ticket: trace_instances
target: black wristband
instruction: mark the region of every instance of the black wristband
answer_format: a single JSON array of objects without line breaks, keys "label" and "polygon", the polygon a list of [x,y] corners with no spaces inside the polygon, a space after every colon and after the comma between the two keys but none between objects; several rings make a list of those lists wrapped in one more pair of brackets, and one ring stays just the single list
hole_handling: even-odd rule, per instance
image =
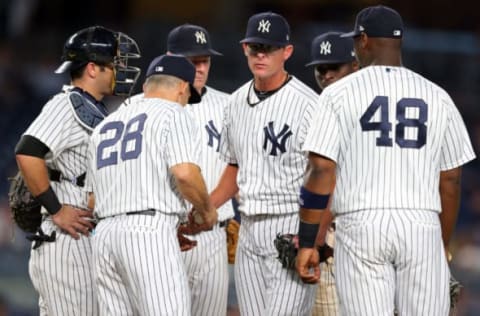
[{"label": "black wristband", "polygon": [[299,238],[299,247],[302,248],[313,248],[315,244],[315,242],[320,224],[312,224],[304,222],[300,220],[298,236]]},{"label": "black wristband", "polygon": [[50,185],[49,187],[46,191],[35,197],[36,200],[52,215],[56,214],[61,208],[62,206],[58,199],[58,198],[55,193],[52,189]]}]

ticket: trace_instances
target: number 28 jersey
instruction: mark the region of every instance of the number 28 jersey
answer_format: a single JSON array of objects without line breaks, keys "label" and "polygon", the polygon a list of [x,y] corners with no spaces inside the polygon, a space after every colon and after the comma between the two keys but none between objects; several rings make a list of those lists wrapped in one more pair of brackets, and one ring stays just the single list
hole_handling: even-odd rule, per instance
[{"label": "number 28 jersey", "polygon": [[192,163],[200,166],[201,146],[197,124],[180,104],[156,98],[135,98],[126,106],[122,106],[96,127],[91,137],[89,149],[89,165],[90,169],[87,175],[87,186],[95,195],[95,211],[99,217],[107,217],[134,211],[153,209],[166,213],[172,213],[182,215],[187,211],[185,201],[176,187],[174,178],[170,170],[172,166],[182,163]]},{"label": "number 28 jersey", "polygon": [[474,152],[464,123],[459,112],[450,97],[443,89],[412,71],[403,67],[377,66],[369,66],[338,81],[325,89],[319,97],[319,109],[304,144],[303,150],[316,153],[327,157],[337,162],[337,178],[332,209],[336,214],[365,209],[387,208],[392,209],[425,209],[440,212],[441,208],[439,189],[439,181],[440,171],[452,169],[462,165],[475,158]]}]

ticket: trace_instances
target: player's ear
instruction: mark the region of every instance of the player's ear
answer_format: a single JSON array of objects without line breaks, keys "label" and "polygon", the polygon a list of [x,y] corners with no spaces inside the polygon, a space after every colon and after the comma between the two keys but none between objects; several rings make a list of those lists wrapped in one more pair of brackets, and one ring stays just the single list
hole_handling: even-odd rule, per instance
[{"label": "player's ear", "polygon": [[367,34],[362,32],[359,36],[359,43],[361,48],[364,49],[366,48],[369,42],[369,38]]},{"label": "player's ear", "polygon": [[351,62],[352,68],[355,72],[356,71],[360,68],[359,65],[358,61],[356,60]]},{"label": "player's ear", "polygon": [[241,44],[243,49],[244,55],[248,57],[249,54],[247,44],[245,43],[243,43]]},{"label": "player's ear", "polygon": [[293,45],[288,45],[284,47],[284,53],[283,51],[284,59],[285,60],[287,60],[293,53],[294,48]]},{"label": "player's ear", "polygon": [[88,76],[93,78],[96,77],[96,67],[95,63],[91,62],[88,62],[85,67],[85,72]]}]

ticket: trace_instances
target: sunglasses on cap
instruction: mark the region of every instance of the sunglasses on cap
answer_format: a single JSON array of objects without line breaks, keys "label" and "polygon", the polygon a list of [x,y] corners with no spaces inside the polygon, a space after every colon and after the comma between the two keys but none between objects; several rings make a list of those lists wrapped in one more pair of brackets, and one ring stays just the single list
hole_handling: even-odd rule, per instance
[{"label": "sunglasses on cap", "polygon": [[268,54],[280,49],[281,47],[271,45],[256,43],[246,43],[247,46],[251,55],[255,55],[259,53]]},{"label": "sunglasses on cap", "polygon": [[345,65],[342,63],[337,63],[333,64],[324,64],[316,66],[316,68],[315,68],[321,75],[325,75],[328,71],[338,71],[342,65]]}]

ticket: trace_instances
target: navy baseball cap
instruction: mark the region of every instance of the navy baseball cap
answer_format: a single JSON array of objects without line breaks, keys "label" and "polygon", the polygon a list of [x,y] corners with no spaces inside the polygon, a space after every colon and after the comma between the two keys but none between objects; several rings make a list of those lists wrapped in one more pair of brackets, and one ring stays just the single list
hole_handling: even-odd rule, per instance
[{"label": "navy baseball cap", "polygon": [[383,5],[366,7],[357,14],[354,30],[351,32],[343,34],[342,37],[355,37],[363,33],[367,34],[370,37],[397,38],[402,38],[404,28],[403,21],[398,12],[391,8]]},{"label": "navy baseball cap", "polygon": [[315,66],[321,64],[341,64],[351,62],[355,60],[355,54],[353,48],[353,38],[343,38],[339,36],[343,34],[339,32],[328,32],[314,38],[314,39],[311,45],[311,61],[304,66]]},{"label": "navy baseball cap", "polygon": [[184,57],[179,55],[161,55],[152,60],[149,66],[146,74],[146,78],[147,78],[153,75],[168,75],[176,77],[189,83],[191,96],[190,97],[188,103],[192,104],[201,102],[201,97],[197,90],[193,87],[196,71],[194,65],[190,61]]},{"label": "navy baseball cap", "polygon": [[223,55],[211,47],[210,36],[206,29],[200,26],[189,24],[183,24],[170,31],[167,41],[167,51],[173,54],[179,54],[187,57],[196,56],[200,56]]},{"label": "navy baseball cap", "polygon": [[290,27],[285,18],[278,14],[271,12],[265,12],[256,14],[250,17],[247,25],[247,29],[245,37],[240,43],[255,43],[283,47],[290,44]]}]

